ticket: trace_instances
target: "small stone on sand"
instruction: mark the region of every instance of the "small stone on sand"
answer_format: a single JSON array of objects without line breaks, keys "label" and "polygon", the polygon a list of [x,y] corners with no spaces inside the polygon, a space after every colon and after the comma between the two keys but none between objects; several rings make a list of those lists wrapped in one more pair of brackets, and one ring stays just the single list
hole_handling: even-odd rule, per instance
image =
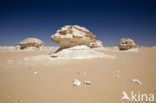
[{"label": "small stone on sand", "polygon": [[85,81],[84,80],[84,84],[89,85],[91,85],[91,81],[87,81],[89,80]]},{"label": "small stone on sand", "polygon": [[35,75],[39,74],[37,73],[39,72],[34,72]]},{"label": "small stone on sand", "polygon": [[73,82],[73,86],[80,86],[81,84],[81,83],[78,79],[74,79]]},{"label": "small stone on sand", "polygon": [[131,81],[136,83],[140,85],[142,85],[142,82],[140,80],[136,79],[132,79]]}]

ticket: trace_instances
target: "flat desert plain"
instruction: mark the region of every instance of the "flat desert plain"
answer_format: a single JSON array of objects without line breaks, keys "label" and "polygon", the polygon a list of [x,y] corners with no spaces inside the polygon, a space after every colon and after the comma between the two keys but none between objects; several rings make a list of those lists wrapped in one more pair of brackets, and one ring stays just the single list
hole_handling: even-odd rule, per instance
[{"label": "flat desert plain", "polygon": [[[43,56],[37,56],[40,55],[46,55],[49,51],[33,51],[11,52],[0,52],[0,103],[131,103],[133,102],[125,99],[122,100],[124,90],[131,99],[131,92],[134,92],[136,94],[136,98],[142,94],[147,94],[148,98],[150,94],[156,95],[156,80],[155,82],[156,74],[156,48],[152,47],[140,47],[137,52],[125,51],[118,51],[113,48],[108,48],[105,50],[100,50],[108,55],[112,55],[117,57],[115,59],[105,58],[79,59],[57,60],[51,60]],[[77,79],[81,81],[81,86],[73,86],[73,79]],[[132,82],[132,79],[137,79],[143,84],[139,85],[137,82]],[[91,85],[87,85],[82,82],[87,80],[91,81]],[[39,57],[32,58],[36,56]]]}]

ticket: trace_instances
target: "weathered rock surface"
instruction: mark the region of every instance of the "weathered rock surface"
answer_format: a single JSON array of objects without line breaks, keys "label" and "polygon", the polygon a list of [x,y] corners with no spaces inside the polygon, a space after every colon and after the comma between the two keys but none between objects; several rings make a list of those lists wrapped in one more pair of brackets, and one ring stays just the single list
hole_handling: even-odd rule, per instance
[{"label": "weathered rock surface", "polygon": [[135,43],[132,39],[128,38],[124,38],[120,40],[118,46],[120,50],[126,50],[130,49],[135,48],[137,47]]},{"label": "weathered rock surface", "polygon": [[19,43],[20,49],[27,49],[25,48],[32,49],[30,48],[35,49],[33,48],[38,49],[40,49],[38,48],[44,45],[43,41],[40,40],[36,38],[27,38],[25,39]]},{"label": "weathered rock surface", "polygon": [[104,47],[103,46],[102,41],[98,40],[95,41],[97,42],[93,42],[89,44],[89,47],[94,48]]},{"label": "weathered rock surface", "polygon": [[96,41],[95,37],[97,37],[88,30],[86,28],[75,25],[68,25],[66,26],[65,26],[58,30],[55,34],[51,36],[51,40],[55,42],[60,45],[60,46],[64,48],[68,47],[72,47],[78,45],[86,45],[93,48],[96,47],[102,46],[102,42],[100,41]]}]

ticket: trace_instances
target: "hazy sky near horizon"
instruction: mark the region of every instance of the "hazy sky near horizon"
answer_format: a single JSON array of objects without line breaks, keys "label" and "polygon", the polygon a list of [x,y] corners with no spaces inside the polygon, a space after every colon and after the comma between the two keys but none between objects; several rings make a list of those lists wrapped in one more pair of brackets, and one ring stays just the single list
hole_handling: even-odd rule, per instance
[{"label": "hazy sky near horizon", "polygon": [[134,39],[137,44],[145,46],[152,46],[156,45],[156,1],[154,0],[96,0],[0,0],[0,45],[18,45],[19,42],[25,38],[31,37],[35,37],[40,39],[45,42],[45,45],[55,45],[55,43],[50,40],[50,36],[56,32],[60,28],[66,25],[76,25],[83,26],[90,30],[94,34],[97,36],[97,39],[103,41],[104,46],[116,46],[119,40],[124,37],[128,37]]}]

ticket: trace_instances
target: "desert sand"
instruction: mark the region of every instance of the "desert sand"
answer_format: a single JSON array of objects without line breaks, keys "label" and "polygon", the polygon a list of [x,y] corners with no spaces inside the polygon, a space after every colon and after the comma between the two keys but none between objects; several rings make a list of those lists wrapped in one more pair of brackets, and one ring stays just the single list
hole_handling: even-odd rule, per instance
[{"label": "desert sand", "polygon": [[[151,93],[156,95],[156,84],[155,80],[156,76],[156,48],[152,47],[142,47],[135,51],[120,51],[116,48],[110,47],[98,50],[108,55],[112,55],[116,57],[115,59],[105,58],[106,57],[100,58],[83,59],[53,60],[49,59],[41,55],[47,55],[49,51],[48,50],[40,51],[12,51],[8,52],[1,50],[0,55],[0,103],[123,103],[131,103],[126,100],[121,100],[122,95],[122,91],[126,91],[129,96],[131,91],[144,93],[148,94]],[[73,86],[73,79],[77,79],[82,82],[80,86]],[[141,80],[142,85],[138,85],[130,80],[134,78]],[[83,82],[87,80],[91,81],[91,85],[85,85]],[[57,49],[53,49],[54,52]],[[33,58],[37,56],[39,58]]]}]

